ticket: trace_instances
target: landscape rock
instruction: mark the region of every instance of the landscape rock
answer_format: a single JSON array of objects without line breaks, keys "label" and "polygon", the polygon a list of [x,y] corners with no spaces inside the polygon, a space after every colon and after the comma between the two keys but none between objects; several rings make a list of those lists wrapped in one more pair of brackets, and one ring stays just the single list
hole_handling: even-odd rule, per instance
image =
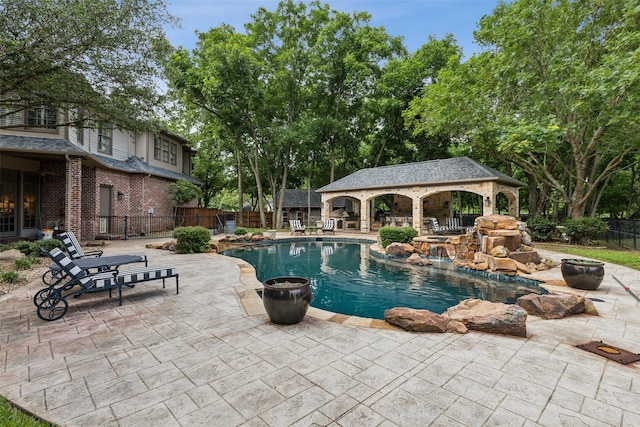
[{"label": "landscape rock", "polygon": [[432,332],[439,333],[450,332],[467,333],[466,327],[459,322],[450,319],[441,315],[425,310],[416,309],[401,307],[397,307],[391,309],[385,310],[384,314],[386,322],[400,327],[408,331],[419,332]]},{"label": "landscape rock", "polygon": [[4,251],[0,252],[0,260],[10,262],[21,259],[26,258],[26,255],[19,250],[17,249],[11,249]]},{"label": "landscape rock", "polygon": [[502,246],[497,246],[492,249],[489,253],[494,257],[500,258],[504,258],[508,257],[509,253],[508,249],[506,247]]},{"label": "landscape rock", "polygon": [[558,319],[585,312],[585,298],[579,295],[564,293],[550,293],[546,295],[530,294],[517,298],[518,305],[526,310],[528,314],[535,315],[545,319]]},{"label": "landscape rock", "polygon": [[523,264],[527,264],[532,263],[536,264],[540,263],[540,258],[537,252],[531,251],[511,251],[508,256],[513,259]]},{"label": "landscape rock", "polygon": [[410,265],[424,266],[428,266],[432,265],[433,262],[429,259],[421,257],[418,253],[414,253],[407,259],[407,263],[412,264]]},{"label": "landscape rock", "polygon": [[408,253],[404,245],[404,244],[399,243],[395,242],[390,244],[385,248],[385,254],[390,255],[407,255]]},{"label": "landscape rock", "polygon": [[526,337],[526,324],[527,312],[520,306],[513,304],[495,303],[477,299],[468,299],[449,309],[442,315],[449,318],[463,323],[468,329],[491,333]]}]

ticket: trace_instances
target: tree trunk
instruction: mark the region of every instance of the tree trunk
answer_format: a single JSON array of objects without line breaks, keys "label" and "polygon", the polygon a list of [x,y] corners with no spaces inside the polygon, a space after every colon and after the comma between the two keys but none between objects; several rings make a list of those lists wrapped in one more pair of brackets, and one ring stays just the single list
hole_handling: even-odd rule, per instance
[{"label": "tree trunk", "polygon": [[237,161],[237,169],[238,175],[237,180],[238,194],[239,211],[240,213],[238,226],[244,226],[242,213],[243,211],[243,203],[244,205],[243,196],[242,170],[242,163],[240,153],[236,153]]}]

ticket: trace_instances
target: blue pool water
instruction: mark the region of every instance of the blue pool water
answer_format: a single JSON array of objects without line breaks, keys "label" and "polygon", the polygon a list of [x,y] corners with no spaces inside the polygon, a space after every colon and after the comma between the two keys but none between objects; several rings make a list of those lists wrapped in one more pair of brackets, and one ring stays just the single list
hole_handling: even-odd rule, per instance
[{"label": "blue pool water", "polygon": [[325,241],[301,241],[239,248],[225,251],[224,255],[241,258],[255,267],[257,277],[260,281],[279,276],[302,276],[310,279],[314,300],[311,306],[341,314],[380,319],[384,319],[384,310],[395,307],[406,307],[429,310],[436,313],[440,313],[466,299],[477,298],[498,302],[515,303],[518,297],[533,292],[543,294],[544,290],[531,281],[517,280],[495,280],[457,270],[449,261],[435,261],[432,267],[411,267],[403,260],[393,260],[370,253],[369,244],[323,240]]}]

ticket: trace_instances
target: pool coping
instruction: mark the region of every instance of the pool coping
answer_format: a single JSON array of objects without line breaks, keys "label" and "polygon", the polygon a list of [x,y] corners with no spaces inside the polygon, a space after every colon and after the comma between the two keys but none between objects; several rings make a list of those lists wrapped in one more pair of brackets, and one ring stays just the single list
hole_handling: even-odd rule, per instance
[{"label": "pool coping", "polygon": [[[263,288],[263,284],[257,279],[255,268],[247,262],[239,258],[218,254],[235,263],[240,269],[239,280],[241,284],[234,287],[248,316],[267,316],[266,311],[259,293]],[[403,330],[401,328],[391,324],[384,320],[342,314],[328,311],[309,306],[306,315],[318,319],[346,325],[383,329]],[[255,245],[262,246],[273,244],[287,243],[303,241],[335,241],[355,243],[369,243],[373,245],[379,243],[373,239],[334,237],[288,237],[279,239],[255,242]],[[539,286],[549,291],[543,280],[526,277],[525,279],[540,282]]]}]

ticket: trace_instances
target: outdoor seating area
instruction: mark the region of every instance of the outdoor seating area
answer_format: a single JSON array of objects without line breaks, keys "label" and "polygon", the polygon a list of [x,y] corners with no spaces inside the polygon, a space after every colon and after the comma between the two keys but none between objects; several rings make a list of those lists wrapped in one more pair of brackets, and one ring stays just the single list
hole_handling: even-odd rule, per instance
[{"label": "outdoor seating area", "polygon": [[176,277],[176,294],[179,294],[178,272],[176,268],[165,266],[143,267],[120,271],[116,269],[100,269],[95,273],[89,273],[87,268],[80,267],[60,249],[56,248],[50,251],[42,250],[57,266],[57,270],[64,273],[56,276],[56,280],[35,294],[33,301],[37,308],[37,315],[41,320],[53,321],[62,318],[68,311],[68,298],[80,296],[81,294],[108,290],[110,298],[114,289],[118,289],[118,303],[122,305],[122,286],[134,287],[138,283],[156,280],[161,280],[165,289],[165,279]]},{"label": "outdoor seating area", "polygon": [[291,233],[293,235],[297,234],[306,235],[306,226],[302,225],[300,220],[291,220],[289,221]]}]

